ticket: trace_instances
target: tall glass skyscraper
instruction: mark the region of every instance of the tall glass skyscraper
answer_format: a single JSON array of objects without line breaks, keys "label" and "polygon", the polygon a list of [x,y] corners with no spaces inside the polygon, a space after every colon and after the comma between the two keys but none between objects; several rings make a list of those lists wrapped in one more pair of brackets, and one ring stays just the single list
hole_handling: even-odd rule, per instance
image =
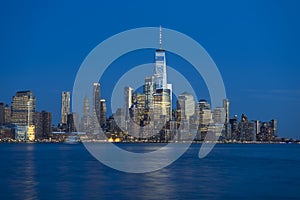
[{"label": "tall glass skyscraper", "polygon": [[61,124],[67,124],[67,117],[70,112],[70,92],[68,92],[64,91],[63,93],[62,91],[62,99],[61,114]]},{"label": "tall glass skyscraper", "polygon": [[155,65],[154,74],[155,88],[158,89],[167,89],[167,78],[166,65],[166,61],[165,50],[162,49],[162,29],[160,26],[160,48],[155,51]]},{"label": "tall glass skyscraper", "polygon": [[155,119],[159,120],[161,116],[165,116],[165,121],[167,121],[171,119],[172,111],[171,113],[172,105],[172,85],[167,83],[167,76],[166,59],[165,50],[162,49],[162,29],[160,26],[160,31],[159,35],[160,37],[159,45],[160,47],[155,52],[154,78],[154,81],[155,85],[153,97],[154,109],[154,119]]}]

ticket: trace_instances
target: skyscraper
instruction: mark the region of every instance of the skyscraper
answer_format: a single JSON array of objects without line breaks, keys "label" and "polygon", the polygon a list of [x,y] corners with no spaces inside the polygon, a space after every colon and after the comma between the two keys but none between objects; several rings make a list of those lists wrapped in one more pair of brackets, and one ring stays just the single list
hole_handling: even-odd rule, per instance
[{"label": "skyscraper", "polygon": [[205,100],[200,100],[197,104],[197,105],[195,109],[196,113],[199,117],[199,133],[197,134],[197,138],[202,140],[206,137],[207,131],[208,133],[209,124],[212,123],[212,112],[210,108],[210,104]]},{"label": "skyscraper", "polygon": [[88,133],[90,132],[91,125],[90,108],[89,100],[87,96],[85,96],[84,101],[83,108],[83,112],[81,120],[81,131]]},{"label": "skyscraper", "polygon": [[225,113],[225,124],[229,124],[230,116],[229,117],[230,112],[229,114],[229,109],[230,103],[228,99],[224,99],[223,102],[223,106]]},{"label": "skyscraper", "polygon": [[153,97],[154,109],[154,119],[158,119],[158,121],[161,116],[165,116],[165,121],[167,121],[171,119],[172,111],[171,113],[172,106],[171,102],[172,96],[172,86],[171,84],[167,84],[167,78],[166,59],[165,50],[162,49],[162,28],[160,27],[159,37],[160,39],[159,44],[159,48],[155,52],[154,76],[154,93]]},{"label": "skyscraper", "polygon": [[165,50],[162,49],[162,29],[160,26],[160,42],[159,40],[160,47],[155,52],[155,67],[154,74],[155,88],[158,89],[167,89],[167,78],[166,65],[166,61]]},{"label": "skyscraper", "polygon": [[177,105],[177,109],[181,116],[181,119],[186,119],[188,121],[193,114],[194,116],[195,108],[195,103],[193,95],[185,92],[181,94],[178,97]]},{"label": "skyscraper", "polygon": [[44,139],[49,138],[52,132],[52,113],[45,111],[41,111],[43,112],[35,112],[34,116],[35,132],[35,137],[38,139]]},{"label": "skyscraper", "polygon": [[78,123],[78,117],[77,113],[71,113],[68,115],[67,124],[67,132],[71,133],[72,132],[77,132],[78,125],[79,121]]},{"label": "skyscraper", "polygon": [[28,126],[33,125],[33,113],[35,112],[36,108],[36,99],[32,91],[20,91],[16,93],[16,94],[13,98],[11,112],[12,110],[11,116],[12,116],[11,120],[13,124],[18,125]]},{"label": "skyscraper", "polygon": [[133,88],[129,87],[125,87],[124,90],[124,113],[126,122],[128,119],[129,121],[130,115],[129,110],[133,103],[132,101],[133,99]]},{"label": "skyscraper", "polygon": [[229,112],[230,107],[230,103],[228,99],[223,99],[223,106],[225,114],[224,131],[223,137],[226,139],[230,139],[231,137],[231,131],[230,116],[229,117],[230,111]]},{"label": "skyscraper", "polygon": [[214,110],[213,115],[213,119],[214,123],[220,124],[224,124],[225,118],[225,109],[222,107],[216,107]]},{"label": "skyscraper", "polygon": [[61,114],[61,124],[67,124],[67,117],[70,112],[70,92],[66,91],[62,92],[62,99]]},{"label": "skyscraper", "polygon": [[100,83],[94,83],[93,86],[93,114],[94,116],[92,117],[96,117],[97,121],[97,123],[100,123]]},{"label": "skyscraper", "polygon": [[145,96],[145,109],[148,110],[153,109],[153,95],[154,89],[153,80],[153,76],[149,76],[145,78],[144,92]]},{"label": "skyscraper", "polygon": [[105,126],[106,122],[106,103],[105,99],[101,99],[100,102],[100,126],[103,128]]}]

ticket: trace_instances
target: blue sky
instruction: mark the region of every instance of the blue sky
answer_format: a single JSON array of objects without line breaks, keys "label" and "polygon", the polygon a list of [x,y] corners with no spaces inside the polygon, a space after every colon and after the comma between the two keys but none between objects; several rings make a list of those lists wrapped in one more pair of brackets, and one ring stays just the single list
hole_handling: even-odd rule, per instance
[{"label": "blue sky", "polygon": [[[0,102],[10,103],[15,91],[29,89],[33,90],[37,98],[37,110],[47,110],[53,113],[54,123],[58,123],[60,112],[60,96],[62,90],[71,90],[77,72],[83,60],[92,49],[102,41],[111,36],[125,30],[139,27],[162,26],[182,32],[193,38],[205,48],[218,66],[224,81],[228,97],[231,101],[231,115],[244,113],[251,119],[266,121],[276,118],[279,122],[279,136],[300,138],[300,132],[298,126],[298,121],[300,110],[300,81],[298,77],[300,73],[300,16],[299,11],[300,5],[299,1],[262,1],[256,0],[242,1],[154,1],[104,1],[77,2],[69,1],[1,1],[0,6],[0,71],[0,81],[1,89]],[[151,61],[154,57],[147,52],[136,58],[141,62]],[[134,65],[130,59],[125,59],[123,65]],[[109,92],[102,88],[104,99]]]}]

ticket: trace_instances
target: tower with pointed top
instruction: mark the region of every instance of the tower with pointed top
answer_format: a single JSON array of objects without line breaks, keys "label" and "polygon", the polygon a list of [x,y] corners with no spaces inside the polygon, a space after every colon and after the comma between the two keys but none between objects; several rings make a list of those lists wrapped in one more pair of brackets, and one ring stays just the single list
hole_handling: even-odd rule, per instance
[{"label": "tower with pointed top", "polygon": [[162,28],[160,25],[159,40],[159,49],[156,49],[155,56],[155,66],[154,73],[155,89],[167,89],[167,78],[166,65],[166,61],[165,50],[162,49]]},{"label": "tower with pointed top", "polygon": [[[154,92],[153,96],[154,112],[154,118],[161,122],[165,121],[164,123],[169,120],[171,119],[172,111],[171,113],[172,105],[172,85],[167,83],[167,77],[166,56],[165,51],[162,47],[162,28],[160,25],[159,34],[159,49],[156,49],[155,54],[154,75]],[[163,116],[164,120],[162,120],[161,116]]]}]

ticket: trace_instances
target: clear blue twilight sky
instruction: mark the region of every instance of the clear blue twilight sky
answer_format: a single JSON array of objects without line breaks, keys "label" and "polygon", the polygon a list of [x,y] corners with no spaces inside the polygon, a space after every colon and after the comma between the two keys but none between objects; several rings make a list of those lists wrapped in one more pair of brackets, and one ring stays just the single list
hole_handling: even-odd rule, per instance
[{"label": "clear blue twilight sky", "polygon": [[[33,90],[37,98],[37,109],[53,112],[54,123],[59,123],[61,90],[72,90],[76,73],[87,54],[97,45],[108,37],[128,29],[151,26],[162,26],[182,32],[195,39],[206,49],[217,65],[222,75],[226,87],[227,95],[231,102],[231,116],[244,113],[251,119],[266,121],[276,118],[279,122],[279,136],[300,138],[300,130],[298,124],[300,109],[300,36],[300,2],[295,0],[281,1],[262,1],[258,0],[240,1],[154,1],[95,1],[78,3],[77,1],[0,1],[0,85],[1,89],[0,102],[11,103],[12,96],[19,90]],[[153,62],[153,55],[151,57],[137,58],[141,62],[148,61]],[[102,97],[106,98],[109,92],[102,88]],[[128,58],[123,64],[133,65]]]}]

